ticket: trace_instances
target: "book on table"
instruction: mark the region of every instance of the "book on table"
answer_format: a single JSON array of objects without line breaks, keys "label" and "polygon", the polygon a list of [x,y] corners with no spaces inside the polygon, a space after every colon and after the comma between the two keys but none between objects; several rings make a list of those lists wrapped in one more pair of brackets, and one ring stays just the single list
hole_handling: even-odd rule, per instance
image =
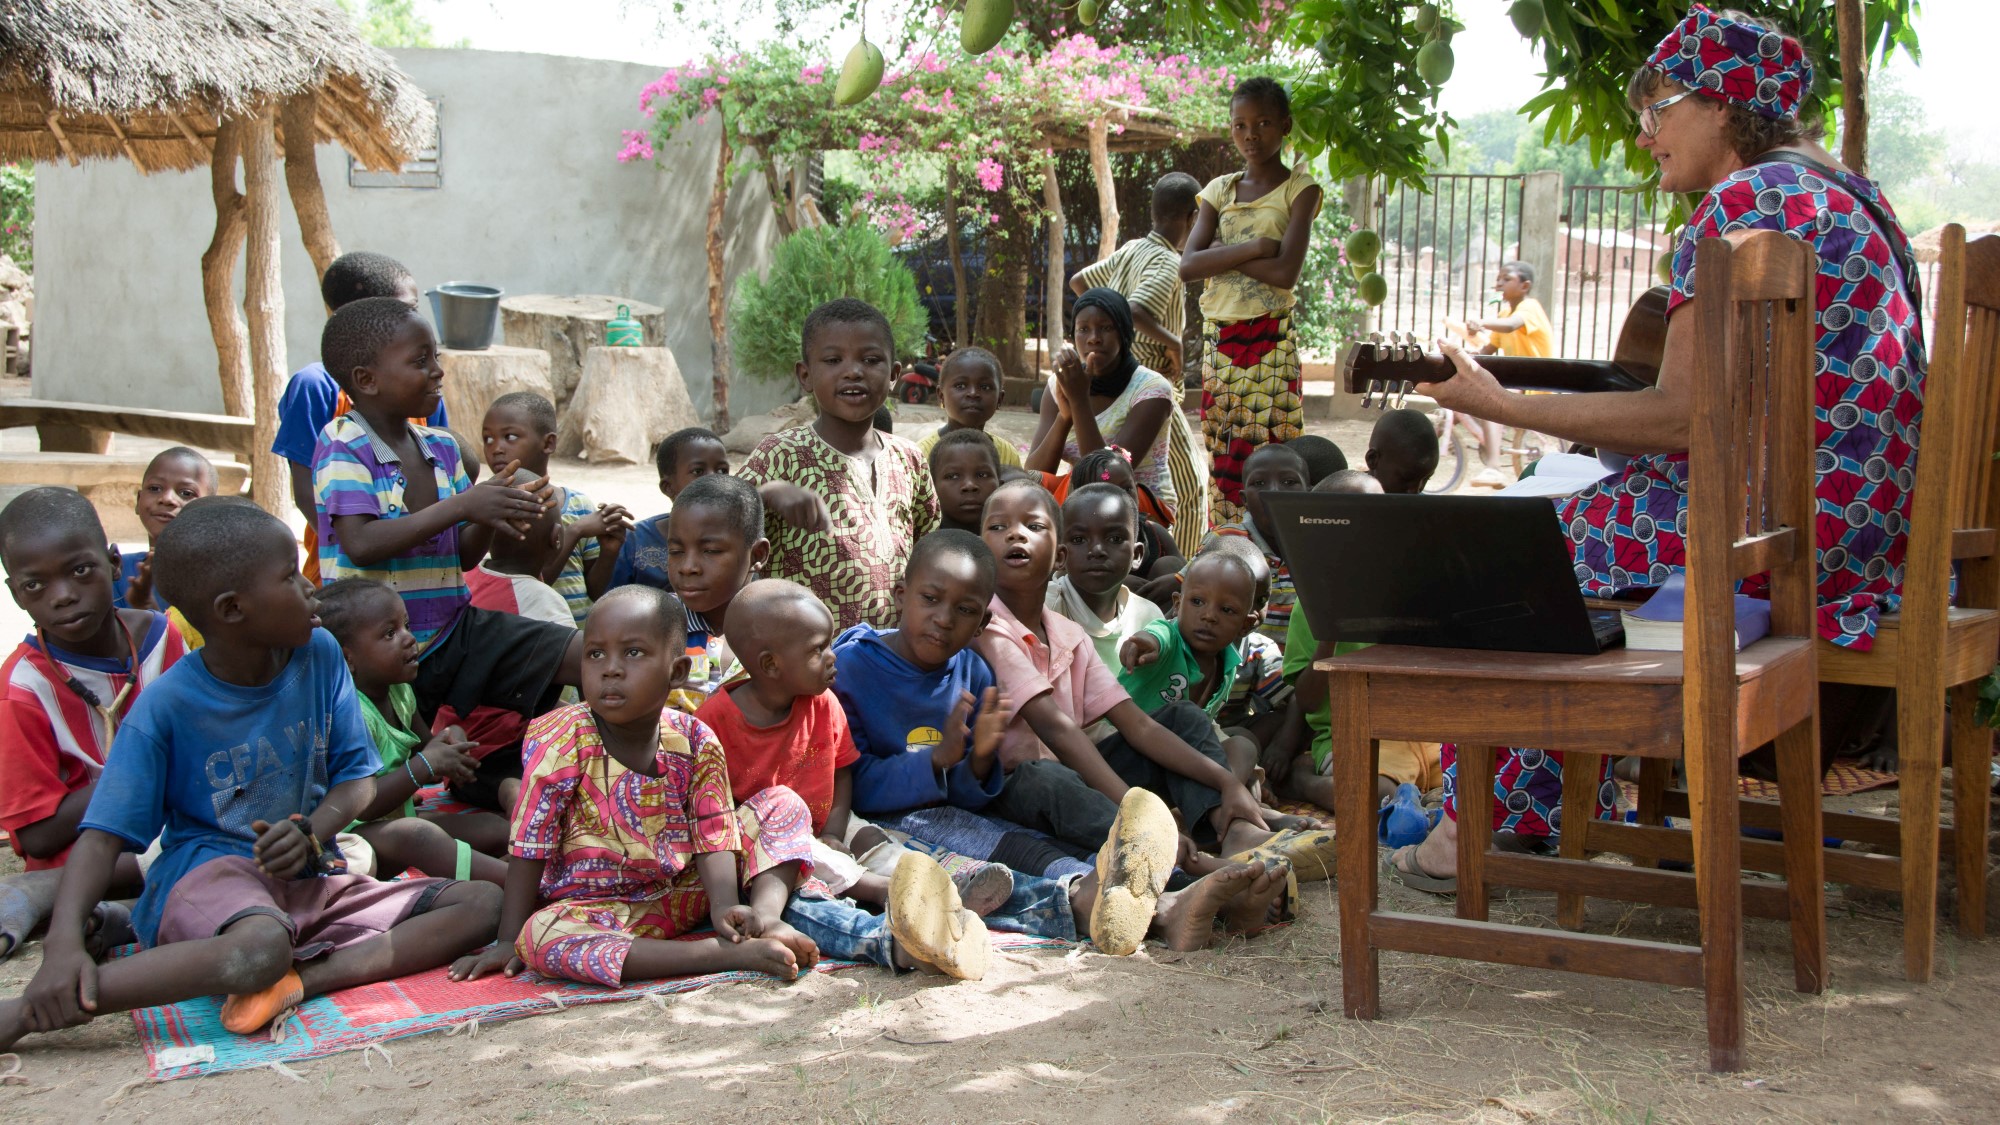
[{"label": "book on table", "polygon": [[[1683,620],[1685,607],[1686,581],[1684,572],[1674,574],[1641,607],[1623,611],[1626,648],[1639,650],[1680,651],[1684,648]],[[1770,603],[1766,600],[1738,594],[1734,596],[1735,640],[1738,651],[1766,635],[1770,627]]]}]

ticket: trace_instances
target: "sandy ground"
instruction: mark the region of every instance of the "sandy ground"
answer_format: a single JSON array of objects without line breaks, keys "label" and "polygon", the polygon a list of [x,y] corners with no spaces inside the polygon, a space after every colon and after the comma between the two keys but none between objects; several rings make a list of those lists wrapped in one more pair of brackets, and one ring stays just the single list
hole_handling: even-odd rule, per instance
[{"label": "sandy ground", "polygon": [[[2000,946],[1941,934],[1936,980],[1917,987],[1900,979],[1900,918],[1894,898],[1830,896],[1834,986],[1817,998],[1791,992],[1785,930],[1770,921],[1748,923],[1749,1070],[1729,1077],[1706,1073],[1700,997],[1693,991],[1395,954],[1382,956],[1384,1020],[1364,1024],[1341,1017],[1333,884],[1308,885],[1304,917],[1287,929],[1188,955],[1149,948],[1131,959],[1051,952],[998,956],[987,980],[964,984],[862,969],[788,985],[729,985],[653,1003],[600,1006],[488,1026],[472,1037],[431,1035],[389,1043],[393,1062],[355,1052],[297,1065],[298,1080],[268,1070],[152,1085],[128,1016],[24,1043],[18,1083],[0,1084],[0,1117],[10,1121],[159,1120],[707,1121],[758,1117],[786,1121],[1422,1121],[1555,1122],[2000,1120]],[[647,515],[660,507],[650,466],[598,467],[563,462],[557,479]],[[1692,914],[1594,902],[1591,931],[1692,941]],[[1495,901],[1495,920],[1550,925],[1553,896],[1522,892]],[[39,943],[0,967],[0,994],[18,993],[39,963]],[[1450,903],[1386,883],[1383,897],[1397,909],[1447,915]],[[1368,428],[1352,422],[1318,426],[1359,462]],[[905,433],[936,422],[934,408],[900,408]],[[26,619],[10,604],[0,608],[0,632],[22,632]],[[1007,415],[999,427],[1025,441],[1032,418]],[[7,431],[0,448],[33,448],[31,431]],[[1892,797],[1874,793],[1842,804],[1877,809]],[[121,452],[158,445],[119,438]]]}]

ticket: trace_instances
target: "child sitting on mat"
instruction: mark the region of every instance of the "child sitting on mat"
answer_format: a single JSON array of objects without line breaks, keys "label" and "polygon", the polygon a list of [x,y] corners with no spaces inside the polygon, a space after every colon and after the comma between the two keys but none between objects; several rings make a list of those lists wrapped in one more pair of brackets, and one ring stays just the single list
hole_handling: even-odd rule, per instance
[{"label": "child sitting on mat", "polygon": [[491,854],[505,848],[507,822],[490,812],[454,814],[417,813],[413,798],[418,790],[445,780],[468,781],[477,767],[479,743],[454,724],[426,739],[410,684],[416,677],[418,645],[408,628],[407,612],[391,587],[368,579],[342,579],[322,589],[316,606],[321,625],[336,638],[353,680],[366,727],[380,762],[373,798],[355,812],[355,823],[347,829],[365,840],[376,854],[375,873],[389,879],[411,867],[427,875],[501,883],[506,864]]},{"label": "child sitting on mat", "polygon": [[952,430],[932,443],[926,454],[940,509],[940,527],[977,534],[985,501],[1002,481],[1003,468],[994,441],[982,431],[973,429]]},{"label": "child sitting on mat", "polygon": [[[99,778],[116,730],[143,692],[186,654],[181,637],[161,613],[114,607],[113,584],[118,566],[92,503],[73,489],[43,487],[27,490],[0,510],[0,559],[14,603],[30,617],[35,634],[18,645],[0,669],[0,824],[27,870],[0,880],[0,902],[8,905],[0,932],[0,958],[11,956],[52,909],[61,870]],[[137,894],[143,881],[137,857],[120,857],[113,883],[119,898]]]},{"label": "child sitting on mat", "polygon": [[691,663],[687,685],[671,698],[670,705],[693,714],[727,679],[732,679],[741,668],[725,635],[734,598],[764,568],[770,547],[764,535],[764,509],[757,488],[742,478],[713,473],[687,485],[669,516],[666,531],[670,571],[686,616],[686,651]]},{"label": "child sitting on mat", "polygon": [[[246,503],[193,505],[163,531],[155,550],[154,579],[208,639],[206,647],[170,668],[139,700],[119,730],[66,867],[41,966],[23,996],[0,1004],[0,1050],[27,1034],[73,1026],[99,1016],[223,993],[222,1023],[240,1035],[262,1028],[309,996],[425,971],[489,940],[500,912],[500,889],[487,884],[421,878],[386,883],[346,872],[334,835],[371,801],[378,764],[337,641],[315,626],[313,588],[298,571],[298,545],[282,522]],[[106,891],[120,853],[143,849],[158,836],[162,846],[132,920],[144,950],[95,966],[84,949],[84,922]]]},{"label": "child sitting on mat", "polygon": [[174,446],[157,454],[146,467],[136,497],[135,510],[148,539],[148,549],[119,552],[119,572],[116,576],[116,605],[120,608],[152,609],[167,613],[171,607],[152,585],[149,550],[160,532],[190,502],[217,492],[217,475],[214,466],[202,453],[184,446]]},{"label": "child sitting on mat", "polygon": [[[780,917],[796,885],[811,869],[810,814],[800,797],[780,785],[733,803],[724,748],[699,718],[666,708],[668,696],[685,676],[684,612],[672,595],[642,585],[619,588],[600,600],[585,627],[584,703],[559,708],[531,722],[527,737],[527,773],[513,828],[500,942],[453,965],[452,979],[470,980],[501,969],[511,976],[530,966],[542,974],[614,987],[632,981],[731,970],[760,971],[789,980],[818,962],[817,946]],[[966,933],[954,896],[906,894],[899,903],[898,935]],[[706,923],[714,928],[713,938],[675,941]]]},{"label": "child sitting on mat", "polygon": [[1077,623],[1090,637],[1097,653],[1108,669],[1119,667],[1119,649],[1124,640],[1163,616],[1160,608],[1133,591],[1126,583],[1143,548],[1139,530],[1140,517],[1132,495],[1110,484],[1087,484],[1073,490],[1062,504],[1064,535],[1061,551],[1064,571],[1050,583],[1045,606]]},{"label": "child sitting on mat", "polygon": [[[554,562],[537,577],[549,584],[568,604],[574,625],[581,628],[594,599],[610,588],[613,570],[632,520],[629,512],[619,504],[595,505],[577,489],[565,488],[557,496],[561,519],[559,548]],[[502,395],[491,404],[482,422],[482,445],[488,470],[499,475],[510,463],[540,479],[549,477],[549,463],[558,441],[555,404],[535,392],[523,391]]]}]

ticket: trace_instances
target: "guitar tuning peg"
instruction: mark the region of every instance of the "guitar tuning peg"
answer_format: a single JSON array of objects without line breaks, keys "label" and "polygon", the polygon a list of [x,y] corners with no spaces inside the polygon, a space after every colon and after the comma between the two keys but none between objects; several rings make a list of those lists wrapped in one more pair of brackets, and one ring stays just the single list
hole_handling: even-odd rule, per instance
[{"label": "guitar tuning peg", "polygon": [[1413,391],[1414,383],[1410,381],[1402,381],[1399,386],[1394,409],[1403,409],[1409,395]]}]

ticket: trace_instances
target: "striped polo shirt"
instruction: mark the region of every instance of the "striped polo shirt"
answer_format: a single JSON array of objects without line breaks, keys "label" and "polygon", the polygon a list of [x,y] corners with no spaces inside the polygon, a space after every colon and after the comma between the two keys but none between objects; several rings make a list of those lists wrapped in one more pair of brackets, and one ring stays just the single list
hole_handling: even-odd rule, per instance
[{"label": "striped polo shirt", "polygon": [[[409,551],[371,566],[359,566],[349,558],[333,527],[335,517],[361,514],[389,520],[407,516],[404,466],[357,411],[334,418],[322,431],[313,458],[321,575],[324,584],[346,577],[365,577],[389,584],[404,600],[412,633],[425,647],[443,634],[471,599],[459,560],[459,527],[454,525]],[[446,431],[407,423],[434,479],[439,503],[472,487],[460,463],[457,444]]]}]

